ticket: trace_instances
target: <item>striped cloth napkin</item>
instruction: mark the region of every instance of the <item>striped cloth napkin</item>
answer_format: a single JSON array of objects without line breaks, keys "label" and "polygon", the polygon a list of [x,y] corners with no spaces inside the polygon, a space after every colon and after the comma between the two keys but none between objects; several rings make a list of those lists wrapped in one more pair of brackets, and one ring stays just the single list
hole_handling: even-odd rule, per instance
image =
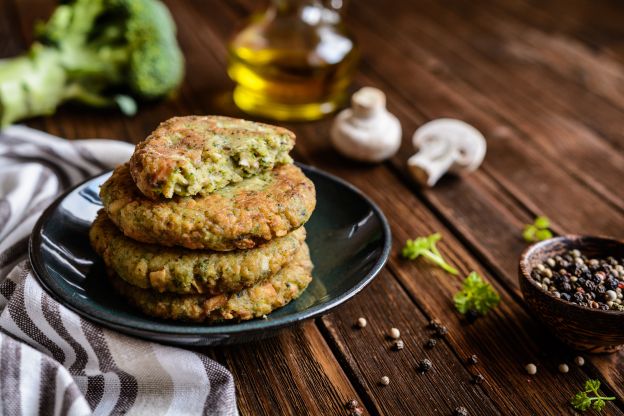
[{"label": "striped cloth napkin", "polygon": [[134,148],[130,144],[108,140],[67,141],[26,127],[12,126],[0,132],[0,415],[99,415],[122,414],[153,415],[237,415],[234,384],[231,374],[222,366],[200,353],[144,341],[119,334],[83,319],[54,300],[44,292],[34,276],[27,258],[28,238],[34,224],[42,212],[63,189],[127,160]]}]

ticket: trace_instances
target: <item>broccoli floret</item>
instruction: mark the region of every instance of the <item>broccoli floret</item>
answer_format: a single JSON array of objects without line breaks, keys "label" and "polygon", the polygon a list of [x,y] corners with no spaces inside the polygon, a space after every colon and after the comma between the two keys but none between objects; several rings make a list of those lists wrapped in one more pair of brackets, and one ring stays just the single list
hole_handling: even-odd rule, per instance
[{"label": "broccoli floret", "polygon": [[158,0],[72,0],[57,7],[48,22],[37,26],[37,40],[25,55],[0,61],[0,126],[7,125],[17,120],[35,116],[52,114],[58,105],[66,101],[77,101],[91,106],[102,107],[117,105],[125,114],[133,114],[136,110],[135,100],[151,100],[167,96],[180,85],[184,71],[184,59],[175,37],[176,27],[166,6]]}]

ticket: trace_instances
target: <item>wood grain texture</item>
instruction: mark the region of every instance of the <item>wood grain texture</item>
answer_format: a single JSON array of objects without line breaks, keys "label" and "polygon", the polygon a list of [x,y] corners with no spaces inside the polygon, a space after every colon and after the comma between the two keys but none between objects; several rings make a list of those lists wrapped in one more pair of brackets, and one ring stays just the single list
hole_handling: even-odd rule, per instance
[{"label": "wood grain texture", "polygon": [[[503,414],[564,414],[569,410],[567,400],[588,375],[582,368],[575,368],[565,378],[558,374],[556,369],[561,360],[571,361],[572,353],[553,339],[547,332],[531,319],[520,304],[516,303],[517,297],[506,293],[496,280],[492,282],[502,296],[501,305],[487,317],[471,325],[467,325],[453,310],[451,297],[460,288],[460,280],[422,261],[408,262],[398,257],[398,251],[406,239],[438,231],[444,236],[439,248],[447,259],[461,270],[462,276],[474,269],[491,281],[494,277],[487,274],[461,245],[415,196],[409,194],[408,190],[397,187],[395,178],[386,169],[358,166],[334,157],[325,156],[324,160],[314,159],[318,166],[346,178],[357,186],[368,189],[368,193],[380,206],[390,221],[394,239],[394,249],[389,264],[389,268],[412,298],[428,317],[441,319],[449,328],[450,334],[447,339],[458,357],[467,357],[474,353],[481,357],[484,365],[481,370],[489,388],[488,393],[503,410]],[[298,144],[304,158],[328,154],[326,141],[320,130],[306,134],[307,142]],[[528,378],[522,369],[530,361],[540,366],[540,378]],[[533,393],[541,390],[550,391],[548,400]],[[349,347],[351,351],[356,351],[356,344]],[[320,148],[314,148],[312,141]]]},{"label": "wood grain texture", "polygon": [[[392,7],[370,0],[350,1],[347,20],[361,44],[363,57],[356,85],[374,85],[387,92],[389,109],[400,118],[404,131],[402,149],[390,162],[377,166],[357,165],[337,156],[328,143],[329,120],[289,125],[297,134],[296,158],[328,170],[356,184],[382,207],[391,223],[395,246],[387,268],[374,283],[354,300],[329,315],[282,333],[270,340],[237,347],[202,349],[234,372],[242,414],[348,414],[343,403],[355,397],[370,414],[450,415],[457,405],[467,406],[472,415],[557,415],[574,414],[566,402],[588,377],[601,379],[606,392],[617,394],[619,401],[609,404],[604,414],[624,414],[624,353],[591,357],[583,368],[573,367],[567,376],[556,372],[559,361],[571,362],[575,353],[558,342],[529,315],[521,296],[516,272],[518,257],[525,245],[520,236],[522,226],[539,213],[550,216],[555,232],[623,235],[624,225],[624,130],[622,126],[624,111],[624,6],[611,0],[495,1],[428,0],[392,2]],[[179,39],[187,60],[187,76],[179,93],[171,101],[143,105],[138,115],[130,120],[115,112],[65,105],[53,116],[30,120],[30,125],[68,138],[109,137],[135,142],[144,138],[159,122],[174,115],[217,114],[244,116],[231,102],[231,81],[226,77],[227,40],[251,11],[263,9],[264,3],[248,0],[167,2],[178,25]],[[424,122],[444,115],[469,121],[486,134],[489,152],[480,171],[462,179],[444,178],[435,189],[417,189],[405,171],[405,160],[412,154],[411,133]],[[502,305],[487,317],[469,326],[453,310],[451,298],[461,281],[420,261],[408,262],[398,256],[404,240],[436,231],[442,232],[441,252],[465,274],[477,269],[501,292]],[[32,40],[33,21],[44,18],[54,6],[53,0],[0,0],[0,57],[16,54]],[[451,331],[432,351],[422,347],[431,334],[425,323],[439,317]],[[403,351],[392,351],[385,334],[392,325],[401,329],[405,347]],[[434,372],[420,375],[415,363],[426,356],[434,362]],[[522,369],[529,361],[539,365],[538,376],[528,377]],[[362,331],[352,326],[359,316],[366,316],[370,324]],[[473,385],[470,378],[479,371],[486,379],[482,385]],[[477,353],[480,363],[470,367],[464,360]],[[390,376],[391,384],[382,388],[377,382],[382,375]]]}]

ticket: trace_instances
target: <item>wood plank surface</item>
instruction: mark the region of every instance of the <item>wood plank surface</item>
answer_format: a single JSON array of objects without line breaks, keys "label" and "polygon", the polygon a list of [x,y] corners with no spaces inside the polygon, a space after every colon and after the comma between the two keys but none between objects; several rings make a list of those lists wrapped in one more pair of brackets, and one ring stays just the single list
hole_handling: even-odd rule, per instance
[{"label": "wood plank surface", "polygon": [[[201,349],[231,369],[236,381],[239,407],[243,415],[303,414],[328,415],[349,414],[344,405],[349,399],[357,399],[369,414],[451,415],[456,406],[466,406],[472,415],[556,415],[575,414],[567,402],[587,378],[600,378],[606,392],[618,395],[618,401],[609,403],[603,414],[624,415],[624,353],[586,357],[588,363],[563,375],[556,370],[561,361],[571,362],[576,354],[557,341],[526,312],[517,281],[517,257],[526,244],[521,237],[522,226],[541,213],[552,218],[554,232],[624,235],[624,127],[624,27],[624,4],[609,0],[495,1],[428,0],[392,2],[392,6],[372,0],[359,0],[348,5],[347,22],[359,41],[363,56],[355,86],[374,85],[387,92],[389,109],[399,117],[404,131],[401,150],[390,162],[375,166],[352,163],[336,155],[329,143],[330,119],[312,123],[286,124],[297,133],[296,159],[332,172],[361,188],[383,209],[391,224],[394,245],[388,266],[364,292],[347,304],[320,319],[280,333],[276,338],[239,346]],[[110,137],[137,143],[161,121],[174,115],[218,113],[242,117],[231,101],[232,82],[226,77],[227,41],[246,16],[266,3],[248,0],[175,2],[167,1],[178,26],[178,37],[187,60],[187,77],[178,95],[168,102],[143,105],[137,117],[126,118],[113,111],[97,111],[67,104],[54,115],[28,121],[31,126],[69,138]],[[412,154],[411,135],[423,122],[442,116],[464,119],[486,133],[489,154],[480,170],[465,178],[445,178],[433,189],[419,189],[408,176],[404,162]],[[440,231],[442,253],[465,274],[476,269],[501,293],[501,305],[485,318],[470,325],[453,310],[452,295],[460,288],[460,280],[423,262],[403,260],[398,254],[406,239]],[[0,0],[0,57],[14,55],[31,42],[33,21],[46,17],[55,5],[52,0]],[[437,317],[450,329],[432,350],[424,344],[433,335],[426,322]],[[391,326],[401,329],[405,349],[394,352],[386,335]],[[433,371],[419,374],[416,363],[424,358],[432,359]],[[530,361],[538,365],[538,375],[528,377],[523,366]],[[359,316],[368,318],[368,327],[358,330],[353,325]],[[382,375],[390,376],[390,386],[378,384]],[[466,360],[473,353],[480,363],[471,366]],[[476,373],[485,376],[482,384],[472,383]]]}]

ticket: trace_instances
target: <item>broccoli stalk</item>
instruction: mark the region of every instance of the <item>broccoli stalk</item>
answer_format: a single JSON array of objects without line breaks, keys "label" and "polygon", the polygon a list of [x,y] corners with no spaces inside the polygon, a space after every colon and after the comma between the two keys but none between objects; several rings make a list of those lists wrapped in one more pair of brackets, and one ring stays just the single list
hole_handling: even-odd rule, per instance
[{"label": "broccoli stalk", "polygon": [[21,119],[35,116],[52,114],[59,105],[66,101],[75,101],[97,107],[106,107],[116,105],[126,114],[133,114],[136,110],[135,100],[150,100],[166,96],[176,89],[181,82],[184,70],[184,60],[175,37],[175,25],[166,7],[159,0],[74,0],[58,6],[47,23],[37,26],[37,40],[26,54],[12,58],[0,60],[0,127]]}]

